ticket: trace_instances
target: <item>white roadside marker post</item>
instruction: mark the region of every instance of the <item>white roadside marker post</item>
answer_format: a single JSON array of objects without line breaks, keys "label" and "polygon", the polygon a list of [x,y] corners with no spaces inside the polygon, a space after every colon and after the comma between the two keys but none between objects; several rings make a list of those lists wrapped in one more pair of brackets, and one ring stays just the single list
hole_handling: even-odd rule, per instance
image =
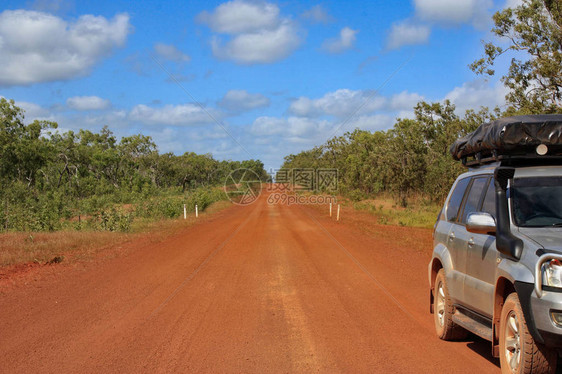
[{"label": "white roadside marker post", "polygon": [[330,202],[329,207],[329,216],[332,217],[332,202]]},{"label": "white roadside marker post", "polygon": [[183,204],[183,210],[184,216],[184,220],[187,219],[186,204]]},{"label": "white roadside marker post", "polygon": [[339,221],[340,217],[340,204],[338,204],[337,213],[337,219],[335,220]]},{"label": "white roadside marker post", "polygon": [[195,215],[197,219],[198,217],[198,206],[196,203],[195,208]]}]

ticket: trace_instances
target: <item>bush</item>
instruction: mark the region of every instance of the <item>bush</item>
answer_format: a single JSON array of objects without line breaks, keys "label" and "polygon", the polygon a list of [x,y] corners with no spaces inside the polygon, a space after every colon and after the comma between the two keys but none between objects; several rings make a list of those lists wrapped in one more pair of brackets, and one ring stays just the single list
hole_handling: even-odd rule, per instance
[{"label": "bush", "polygon": [[156,197],[140,202],[135,205],[135,214],[139,217],[156,219],[169,218],[177,218],[183,214],[183,205],[186,204],[186,209],[190,212],[194,211],[196,204],[200,212],[204,211],[208,206],[217,201],[226,199],[226,195],[221,188],[207,188],[201,187],[190,191],[186,194],[178,196],[162,196]]},{"label": "bush", "polygon": [[126,213],[120,210],[113,208],[109,210],[102,210],[96,217],[97,226],[99,230],[106,231],[116,231],[129,232],[133,218],[133,215],[130,213]]}]

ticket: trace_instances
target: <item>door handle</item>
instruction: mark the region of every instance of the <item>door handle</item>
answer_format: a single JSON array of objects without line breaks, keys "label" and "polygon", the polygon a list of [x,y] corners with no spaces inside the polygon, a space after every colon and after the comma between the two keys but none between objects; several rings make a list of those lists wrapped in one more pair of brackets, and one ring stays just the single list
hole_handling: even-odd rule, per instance
[{"label": "door handle", "polygon": [[468,246],[470,246],[470,247],[474,245],[475,243],[473,239],[474,238],[470,238],[468,241]]},{"label": "door handle", "polygon": [[449,235],[449,240],[451,240],[451,241],[455,239],[455,235],[454,232],[451,232]]}]

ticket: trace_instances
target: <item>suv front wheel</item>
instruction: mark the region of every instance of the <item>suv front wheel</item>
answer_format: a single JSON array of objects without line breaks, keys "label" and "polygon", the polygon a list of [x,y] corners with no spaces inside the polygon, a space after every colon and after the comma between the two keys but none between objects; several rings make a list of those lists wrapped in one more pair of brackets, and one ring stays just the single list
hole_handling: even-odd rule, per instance
[{"label": "suv front wheel", "polygon": [[436,331],[439,338],[445,340],[457,340],[466,338],[468,332],[464,329],[453,322],[452,317],[454,312],[454,308],[450,299],[445,276],[444,269],[440,269],[435,279],[434,300],[433,311],[434,309],[434,319]]},{"label": "suv front wheel", "polygon": [[506,299],[501,313],[499,342],[500,350],[500,360],[502,373],[554,373],[556,369],[556,361],[557,357],[556,352],[541,345],[534,342],[534,340],[528,330],[518,297],[516,293],[512,293]]}]

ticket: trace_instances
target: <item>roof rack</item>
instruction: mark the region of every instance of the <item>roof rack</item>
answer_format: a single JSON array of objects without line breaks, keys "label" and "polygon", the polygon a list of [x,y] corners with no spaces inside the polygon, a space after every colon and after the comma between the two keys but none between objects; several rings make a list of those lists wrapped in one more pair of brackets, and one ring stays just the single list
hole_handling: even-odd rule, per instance
[{"label": "roof rack", "polygon": [[535,153],[529,153],[513,155],[498,155],[496,151],[493,151],[491,155],[483,156],[481,152],[479,152],[472,157],[465,157],[461,158],[462,165],[466,167],[475,167],[489,164],[497,162],[501,162],[502,165],[507,166],[523,166],[546,165],[562,165],[562,155],[558,154],[554,155],[539,155]]}]

